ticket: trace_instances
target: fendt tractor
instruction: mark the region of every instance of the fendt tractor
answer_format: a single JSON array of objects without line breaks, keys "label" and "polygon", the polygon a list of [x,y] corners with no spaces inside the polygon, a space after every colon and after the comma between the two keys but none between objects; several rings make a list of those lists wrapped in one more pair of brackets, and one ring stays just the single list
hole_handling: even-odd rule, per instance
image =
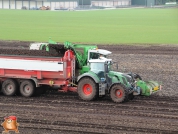
[{"label": "fendt tractor", "polygon": [[[50,40],[48,43],[32,43],[30,46],[30,50],[37,50],[51,52],[58,52],[60,53],[64,51],[70,53],[70,58],[72,54],[72,63],[66,65],[63,61],[59,64],[65,64],[64,68],[70,68],[68,74],[71,78],[66,79],[66,85],[59,84],[51,79],[48,83],[52,86],[57,85],[61,89],[67,91],[67,90],[71,91],[76,91],[81,99],[88,101],[93,100],[97,98],[107,96],[105,95],[110,95],[110,97],[113,101],[118,103],[130,100],[132,100],[136,94],[137,95],[150,96],[151,94],[161,90],[161,86],[158,82],[154,81],[143,81],[139,75],[134,73],[124,73],[113,71],[114,65],[112,59],[107,59],[107,55],[111,54],[111,52],[106,50],[100,49],[94,45],[89,45],[73,44],[69,42],[66,42],[62,45],[54,41]],[[38,85],[41,86],[42,84]]]}]

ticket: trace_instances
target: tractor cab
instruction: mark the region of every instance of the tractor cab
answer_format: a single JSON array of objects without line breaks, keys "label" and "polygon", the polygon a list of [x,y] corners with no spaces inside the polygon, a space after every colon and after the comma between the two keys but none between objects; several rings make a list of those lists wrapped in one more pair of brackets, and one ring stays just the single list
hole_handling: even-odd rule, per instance
[{"label": "tractor cab", "polygon": [[100,82],[105,82],[109,85],[107,86],[111,86],[111,84],[116,83],[122,83],[126,87],[130,87],[130,82],[131,84],[132,80],[131,76],[127,75],[123,73],[113,71],[112,68],[114,68],[113,65],[112,59],[108,59],[104,57],[102,57],[98,59],[93,59],[88,61],[88,65],[90,70],[88,71],[95,73],[97,76]]}]

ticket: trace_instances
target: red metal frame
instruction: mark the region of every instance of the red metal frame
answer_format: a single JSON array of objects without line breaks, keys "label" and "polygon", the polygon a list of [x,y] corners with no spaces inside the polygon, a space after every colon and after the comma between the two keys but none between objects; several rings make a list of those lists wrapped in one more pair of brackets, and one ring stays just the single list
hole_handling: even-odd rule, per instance
[{"label": "red metal frame", "polygon": [[52,61],[63,62],[63,71],[57,71],[59,72],[51,71],[44,71],[26,70],[9,69],[1,68],[0,66],[0,79],[1,81],[6,79],[9,78],[28,79],[33,79],[33,78],[37,79],[37,84],[40,85],[49,85],[51,86],[56,85],[61,87],[62,89],[62,90],[66,91],[70,90],[71,91],[75,91],[76,93],[76,88],[71,87],[67,86],[69,85],[69,81],[72,79],[72,75],[71,75],[74,68],[72,64],[75,60],[75,56],[73,52],[74,51],[69,50],[65,52],[64,57],[60,58],[52,57],[39,57],[21,56],[15,56],[7,55],[9,56],[4,55],[0,55],[0,58],[14,59],[25,60],[35,60],[48,61]]}]

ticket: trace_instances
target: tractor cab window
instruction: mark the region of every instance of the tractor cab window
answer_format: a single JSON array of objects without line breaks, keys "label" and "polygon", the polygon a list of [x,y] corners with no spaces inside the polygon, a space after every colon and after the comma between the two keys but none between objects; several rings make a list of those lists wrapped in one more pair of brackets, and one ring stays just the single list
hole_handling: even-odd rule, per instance
[{"label": "tractor cab window", "polygon": [[95,72],[93,73],[99,73],[97,72],[103,71],[104,73],[104,63],[100,62],[102,63],[98,62],[95,62],[97,63],[93,62],[91,63],[90,64],[91,71]]},{"label": "tractor cab window", "polygon": [[99,58],[99,54],[98,53],[90,52],[90,56],[89,59],[98,59]]},{"label": "tractor cab window", "polygon": [[106,58],[106,55],[101,54],[92,52],[90,52],[90,56],[89,59],[98,59],[103,57]]}]

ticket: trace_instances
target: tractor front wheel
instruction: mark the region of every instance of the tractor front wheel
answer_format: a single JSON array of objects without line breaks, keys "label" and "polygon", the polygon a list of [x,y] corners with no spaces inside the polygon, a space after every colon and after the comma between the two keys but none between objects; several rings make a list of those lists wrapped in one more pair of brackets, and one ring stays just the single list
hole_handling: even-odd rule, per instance
[{"label": "tractor front wheel", "polygon": [[90,78],[83,78],[79,81],[78,86],[78,94],[81,99],[86,101],[90,101],[96,99],[98,92],[97,86],[95,82]]},{"label": "tractor front wheel", "polygon": [[113,86],[112,87],[110,91],[110,96],[113,101],[117,103],[122,103],[120,102],[128,101],[129,100],[128,93],[128,89],[124,88],[124,86],[120,84],[117,84]]}]

